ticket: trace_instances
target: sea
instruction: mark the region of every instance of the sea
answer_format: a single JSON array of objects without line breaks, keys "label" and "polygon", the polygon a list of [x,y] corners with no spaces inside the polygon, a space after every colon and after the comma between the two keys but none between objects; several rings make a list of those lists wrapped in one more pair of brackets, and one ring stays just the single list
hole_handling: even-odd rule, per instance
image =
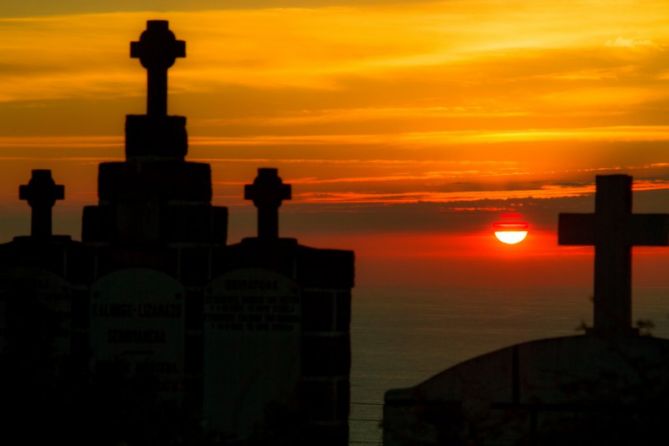
[{"label": "sea", "polygon": [[[382,427],[383,393],[390,389],[411,387],[464,360],[516,343],[542,338],[583,334],[583,324],[591,325],[592,315],[591,288],[580,287],[540,289],[535,287],[506,289],[482,288],[376,288],[360,286],[354,290],[351,331],[352,347],[350,445],[382,445]],[[650,321],[654,327],[643,330],[650,335],[669,338],[669,287],[634,288],[633,319]]]}]

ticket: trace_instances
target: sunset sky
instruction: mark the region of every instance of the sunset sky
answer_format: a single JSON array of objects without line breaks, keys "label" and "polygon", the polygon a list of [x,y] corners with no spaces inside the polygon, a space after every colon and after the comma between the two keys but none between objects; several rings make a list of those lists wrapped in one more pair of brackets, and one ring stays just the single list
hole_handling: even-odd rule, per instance
[{"label": "sunset sky", "polygon": [[[165,1],[25,0],[0,3],[0,240],[30,231],[27,207],[17,199],[17,186],[27,181],[33,168],[52,168],[56,181],[66,186],[66,200],[55,207],[55,230],[79,238],[82,205],[96,203],[97,163],[122,159],[124,114],[144,112],[145,73],[137,61],[129,58],[129,41],[137,39],[149,18],[167,19],[179,39],[187,40],[187,58],[179,60],[170,72],[170,113],[187,116],[190,139],[189,160],[212,163],[216,204],[230,206],[230,240],[254,234],[253,209],[243,199],[243,185],[253,180],[257,166],[277,166],[283,179],[293,185],[293,200],[282,208],[282,233],[314,246],[356,249],[360,285],[397,283],[441,286],[448,282],[464,286],[590,284],[591,249],[557,247],[557,213],[592,211],[595,174],[628,173],[635,176],[635,212],[669,212],[669,3],[665,0],[455,0],[445,1],[301,0]],[[502,212],[521,211],[530,225],[530,237],[518,247],[503,246],[492,237],[492,224]],[[636,283],[661,286],[669,263],[669,251],[655,249],[638,256]]]}]

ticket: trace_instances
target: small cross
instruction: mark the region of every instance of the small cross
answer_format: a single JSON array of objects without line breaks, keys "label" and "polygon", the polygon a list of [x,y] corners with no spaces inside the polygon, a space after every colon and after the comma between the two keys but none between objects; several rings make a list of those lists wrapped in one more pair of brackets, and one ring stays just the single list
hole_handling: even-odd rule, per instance
[{"label": "small cross", "polygon": [[55,184],[50,170],[32,170],[32,175],[28,184],[19,186],[19,198],[27,201],[32,210],[31,219],[31,237],[48,237],[52,235],[52,209],[56,201],[64,199],[64,186]]},{"label": "small cross", "polygon": [[631,325],[631,247],[636,246],[669,246],[669,214],[632,214],[632,177],[625,175],[596,176],[595,214],[559,214],[559,245],[595,245],[594,286],[594,331],[602,333],[629,333],[634,331]]},{"label": "small cross", "polygon": [[149,20],[145,31],[141,35],[139,41],[131,42],[130,52],[132,58],[139,58],[143,67],[147,69],[147,114],[151,116],[165,116],[167,112],[167,71],[174,64],[177,57],[182,58],[186,57],[185,42],[180,40],[176,40],[174,33],[169,28],[169,22],[162,20]]},{"label": "small cross", "polygon": [[258,211],[258,238],[263,239],[274,239],[278,238],[278,210],[281,205],[283,200],[287,200],[291,199],[291,185],[284,184],[279,176],[277,168],[259,168],[257,176],[252,185],[245,185],[245,200],[252,200]]}]

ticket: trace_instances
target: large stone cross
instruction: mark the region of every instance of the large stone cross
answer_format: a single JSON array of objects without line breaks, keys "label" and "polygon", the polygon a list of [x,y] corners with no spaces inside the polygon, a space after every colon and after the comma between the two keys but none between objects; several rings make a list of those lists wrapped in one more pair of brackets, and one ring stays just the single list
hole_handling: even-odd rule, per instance
[{"label": "large stone cross", "polygon": [[185,41],[176,40],[174,33],[169,28],[169,22],[162,20],[149,20],[147,24],[147,28],[141,35],[139,41],[131,42],[130,52],[132,58],[139,58],[143,67],[147,69],[147,114],[151,116],[165,116],[167,112],[167,91],[168,87],[167,78],[168,69],[174,64],[177,57],[182,58],[186,56]]},{"label": "large stone cross", "polygon": [[594,284],[594,322],[593,331],[597,333],[612,334],[633,333],[631,314],[631,247],[636,246],[665,246],[669,244],[669,214],[632,214],[632,177],[625,175],[596,176],[595,214],[559,214],[559,245],[595,245]]},{"label": "large stone cross", "polygon": [[258,238],[263,239],[274,239],[278,238],[278,210],[284,200],[291,200],[292,185],[284,184],[279,176],[277,168],[259,168],[257,176],[252,185],[245,185],[245,200],[252,200],[258,211]]},{"label": "large stone cross", "polygon": [[56,201],[64,199],[64,186],[55,184],[50,170],[32,170],[32,175],[28,185],[19,185],[19,199],[27,201],[32,210],[31,219],[31,237],[48,237],[52,235],[52,209]]}]

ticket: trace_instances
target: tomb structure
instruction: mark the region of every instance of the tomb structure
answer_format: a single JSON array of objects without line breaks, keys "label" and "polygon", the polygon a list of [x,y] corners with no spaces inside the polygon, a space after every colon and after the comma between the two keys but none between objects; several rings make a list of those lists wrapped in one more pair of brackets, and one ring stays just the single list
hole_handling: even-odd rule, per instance
[{"label": "tomb structure", "polygon": [[29,444],[57,440],[66,444],[187,444],[220,445],[295,444],[348,445],[350,345],[349,329],[354,260],[352,251],[309,248],[290,238],[279,238],[279,208],[283,200],[291,198],[291,187],[282,182],[276,169],[263,167],[244,195],[258,207],[258,236],[227,245],[227,209],[212,204],[211,166],[186,160],[188,141],[185,117],[168,115],[168,69],[186,55],[186,43],[177,39],[165,20],[151,20],[137,42],[131,42],[130,53],[147,71],[147,114],[126,116],[125,161],[100,163],[98,179],[98,204],[84,207],[81,242],[53,234],[51,212],[56,200],[64,200],[64,187],[55,183],[49,170],[35,170],[29,183],[20,187],[20,197],[32,207],[31,233],[0,246],[0,405],[14,413],[9,422]]}]

